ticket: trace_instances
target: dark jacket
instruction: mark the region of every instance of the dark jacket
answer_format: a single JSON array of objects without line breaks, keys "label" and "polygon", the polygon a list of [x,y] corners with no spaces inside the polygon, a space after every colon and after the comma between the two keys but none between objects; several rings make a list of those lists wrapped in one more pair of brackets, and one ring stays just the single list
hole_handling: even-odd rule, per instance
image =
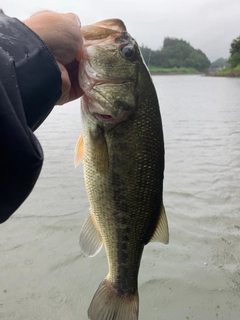
[{"label": "dark jacket", "polygon": [[0,223],[4,222],[22,203],[28,196],[32,190],[40,173],[43,161],[43,151],[38,141],[33,132],[44,120],[48,115],[61,95],[61,74],[56,62],[50,51],[46,45],[37,35],[21,22],[14,18],[10,18],[0,13]]}]

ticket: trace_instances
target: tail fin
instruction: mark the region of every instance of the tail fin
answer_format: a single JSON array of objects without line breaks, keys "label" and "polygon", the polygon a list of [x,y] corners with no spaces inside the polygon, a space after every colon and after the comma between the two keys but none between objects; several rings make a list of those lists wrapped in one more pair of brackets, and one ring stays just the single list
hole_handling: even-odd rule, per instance
[{"label": "tail fin", "polygon": [[110,282],[106,278],[100,285],[93,298],[88,311],[88,316],[90,320],[138,320],[138,308],[139,302],[137,289],[134,294],[128,294],[122,295],[117,292],[112,286]]}]

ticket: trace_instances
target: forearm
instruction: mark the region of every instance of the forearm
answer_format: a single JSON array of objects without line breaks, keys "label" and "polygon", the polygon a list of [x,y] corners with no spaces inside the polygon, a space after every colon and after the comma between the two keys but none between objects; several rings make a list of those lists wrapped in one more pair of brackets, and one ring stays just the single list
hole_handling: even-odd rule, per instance
[{"label": "forearm", "polygon": [[[22,105],[25,113],[28,126],[34,131],[44,120],[50,112],[61,95],[61,73],[53,56],[50,51],[40,38],[23,23],[16,19],[12,19],[4,15],[0,14],[0,31],[4,36],[0,37],[0,46],[9,58],[13,60],[15,68],[14,72],[18,82],[18,89],[20,93],[22,101]],[[12,75],[8,74],[8,73],[3,76],[2,71],[5,67],[0,60],[0,79],[7,81]],[[14,95],[16,91],[16,87],[15,90],[11,90],[10,95]]]},{"label": "forearm", "polygon": [[0,14],[0,124],[0,223],[5,221],[21,204],[27,197],[33,188],[41,170],[43,159],[43,153],[40,145],[32,131],[36,129],[48,115],[61,95],[61,75],[58,67],[51,53],[42,40],[23,24],[16,19],[12,19]]}]

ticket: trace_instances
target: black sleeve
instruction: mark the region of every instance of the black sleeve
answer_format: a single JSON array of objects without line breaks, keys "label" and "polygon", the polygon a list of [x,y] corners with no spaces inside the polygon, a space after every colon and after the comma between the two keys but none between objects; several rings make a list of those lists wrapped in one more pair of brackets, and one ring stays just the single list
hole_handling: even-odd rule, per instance
[{"label": "black sleeve", "polygon": [[40,145],[37,139],[32,132],[41,124],[50,112],[61,95],[61,74],[55,60],[50,51],[40,38],[26,26],[18,20],[10,18],[0,13],[0,223],[4,222],[18,208],[31,192],[40,173],[43,160],[43,153]]}]

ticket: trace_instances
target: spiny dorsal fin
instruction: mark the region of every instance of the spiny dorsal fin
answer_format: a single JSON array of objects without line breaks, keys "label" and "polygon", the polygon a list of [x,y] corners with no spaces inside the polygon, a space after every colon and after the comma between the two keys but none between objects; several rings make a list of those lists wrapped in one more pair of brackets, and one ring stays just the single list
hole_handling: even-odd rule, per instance
[{"label": "spiny dorsal fin", "polygon": [[81,134],[78,139],[74,152],[74,164],[75,168],[83,161],[84,155],[84,142],[82,134]]},{"label": "spiny dorsal fin", "polygon": [[127,31],[126,27],[122,20],[118,19],[105,19],[107,20],[100,21],[94,24],[95,25],[105,28],[106,28],[117,31],[121,32],[126,31]]},{"label": "spiny dorsal fin", "polygon": [[167,217],[165,211],[164,205],[162,203],[160,215],[156,229],[151,239],[151,242],[161,242],[165,244],[168,244],[169,242],[169,234]]},{"label": "spiny dorsal fin", "polygon": [[103,241],[100,232],[97,227],[94,215],[90,210],[90,213],[82,228],[81,233],[80,231],[79,243],[82,250],[85,255],[91,257],[95,256],[101,250],[103,243]]}]

